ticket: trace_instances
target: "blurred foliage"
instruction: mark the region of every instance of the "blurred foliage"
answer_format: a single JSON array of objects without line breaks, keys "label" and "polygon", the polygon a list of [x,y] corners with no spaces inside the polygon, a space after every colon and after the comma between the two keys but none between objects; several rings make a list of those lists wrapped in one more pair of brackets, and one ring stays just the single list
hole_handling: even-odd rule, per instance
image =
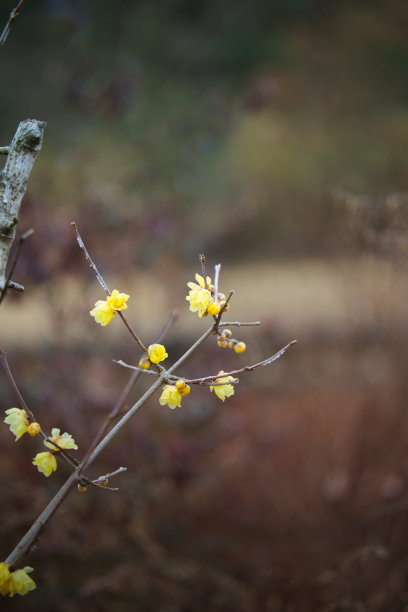
[{"label": "blurred foliage", "polygon": [[30,191],[44,209],[66,220],[91,217],[94,232],[120,236],[137,232],[137,244],[129,256],[139,265],[151,264],[170,249],[181,262],[202,250],[224,258],[234,257],[237,247],[247,249],[253,258],[336,252],[344,247],[337,230],[344,211],[332,198],[333,189],[362,193],[406,192],[405,152],[408,127],[408,45],[404,26],[408,10],[405,2],[347,2],[298,1],[282,2],[202,2],[166,0],[157,3],[124,1],[118,7],[108,0],[84,1],[49,0],[25,6],[0,57],[3,80],[7,84],[0,101],[0,135],[6,143],[19,119],[32,115],[48,121],[46,143],[35,172]]}]

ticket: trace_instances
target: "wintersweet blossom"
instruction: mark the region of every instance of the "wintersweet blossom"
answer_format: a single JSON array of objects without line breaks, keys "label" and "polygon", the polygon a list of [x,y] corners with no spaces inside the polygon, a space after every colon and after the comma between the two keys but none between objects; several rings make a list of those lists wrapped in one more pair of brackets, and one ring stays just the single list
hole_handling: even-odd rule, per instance
[{"label": "wintersweet blossom", "polygon": [[176,407],[181,407],[181,398],[182,396],[176,386],[170,385],[166,385],[163,390],[159,400],[160,405],[165,405],[167,404],[170,408],[174,409]]},{"label": "wintersweet blossom", "polygon": [[54,451],[58,451],[61,449],[67,450],[70,449],[79,449],[71,435],[66,432],[60,435],[60,429],[56,428],[53,428],[51,433],[50,440],[54,441],[58,446],[53,445],[51,441],[44,441],[45,446],[49,448]]},{"label": "wintersweet blossom", "polygon": [[111,294],[111,295],[107,297],[107,303],[114,311],[123,310],[127,309],[127,305],[126,303],[130,296],[124,293],[120,293],[118,290],[114,289]]},{"label": "wintersweet blossom", "polygon": [[27,574],[34,570],[29,566],[10,572],[8,564],[3,561],[0,565],[0,595],[8,595],[12,598],[15,594],[24,595],[36,588],[36,584]]},{"label": "wintersweet blossom", "polygon": [[52,472],[56,471],[57,467],[57,463],[56,459],[54,455],[47,451],[45,452],[37,453],[32,463],[37,466],[38,470],[42,473],[47,477],[51,475]]},{"label": "wintersweet blossom", "polygon": [[96,322],[100,324],[101,326],[105,326],[109,324],[115,314],[115,310],[111,308],[109,304],[105,301],[99,300],[95,303],[95,307],[90,311],[90,315],[94,317]]},{"label": "wintersweet blossom", "polygon": [[149,358],[152,363],[157,364],[162,361],[166,359],[168,355],[164,346],[160,344],[153,344],[148,347],[148,354]]},{"label": "wintersweet blossom", "polygon": [[[210,391],[214,391],[217,396],[223,401],[225,401],[225,398],[232,396],[234,393],[234,389],[233,385],[229,384],[221,384],[216,386],[210,385]],[[228,383],[231,381],[236,380],[231,376],[227,376],[218,378],[213,382],[220,383]],[[224,372],[220,370],[219,374],[223,374]]]},{"label": "wintersweet blossom", "polygon": [[190,290],[188,295],[186,296],[186,300],[190,302],[190,311],[194,312],[198,312],[199,317],[204,317],[207,313],[209,305],[214,301],[211,295],[210,286],[211,288],[211,279],[208,275],[205,281],[202,276],[197,273],[195,276],[197,283],[191,282],[186,283]]},{"label": "wintersweet blossom", "polygon": [[0,595],[4,595],[8,594],[9,590],[9,586],[10,574],[8,563],[2,562],[0,564]]},{"label": "wintersweet blossom", "polygon": [[32,567],[27,566],[22,569],[14,570],[16,571],[11,572],[9,582],[9,596],[12,597],[16,594],[24,595],[36,588],[36,584],[32,578],[27,575],[34,570]]},{"label": "wintersweet blossom", "polygon": [[8,416],[4,420],[5,423],[9,425],[11,432],[16,436],[15,441],[19,440],[22,435],[27,432],[29,424],[26,411],[15,407],[13,407],[5,411]]},{"label": "wintersweet blossom", "polygon": [[96,322],[103,326],[108,325],[114,316],[116,311],[127,309],[127,305],[126,303],[130,296],[124,293],[120,293],[115,288],[110,295],[104,300],[99,300],[95,303],[95,307],[90,311],[90,315],[94,317]]}]

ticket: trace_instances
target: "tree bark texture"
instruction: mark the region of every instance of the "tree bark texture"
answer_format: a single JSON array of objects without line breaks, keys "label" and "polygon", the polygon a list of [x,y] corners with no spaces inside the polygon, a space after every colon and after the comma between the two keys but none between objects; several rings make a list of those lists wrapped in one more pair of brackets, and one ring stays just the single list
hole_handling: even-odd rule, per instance
[{"label": "tree bark texture", "polygon": [[12,243],[15,237],[21,202],[27,187],[28,179],[33,165],[42,145],[44,131],[46,123],[38,120],[28,119],[20,123],[9,147],[6,164],[0,174],[0,291],[4,287],[6,280],[6,268]]}]

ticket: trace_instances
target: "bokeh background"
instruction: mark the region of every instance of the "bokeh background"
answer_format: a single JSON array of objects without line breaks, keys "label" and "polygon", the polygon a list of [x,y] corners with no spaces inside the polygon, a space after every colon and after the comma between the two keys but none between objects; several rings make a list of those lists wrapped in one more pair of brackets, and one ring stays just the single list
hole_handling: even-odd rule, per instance
[{"label": "bokeh background", "polygon": [[[0,144],[9,143],[19,122],[28,117],[48,121],[43,148],[35,164],[21,211],[19,231],[36,230],[25,246],[14,277],[26,287],[23,295],[8,295],[0,311],[1,344],[26,401],[46,429],[57,426],[72,433],[83,451],[129,377],[111,359],[139,360],[137,348],[117,319],[106,329],[95,325],[87,313],[102,293],[75,242],[70,223],[74,219],[109,285],[131,294],[129,319],[148,344],[174,309],[181,315],[165,341],[174,360],[208,324],[188,311],[185,283],[199,270],[198,255],[206,252],[208,268],[222,261],[221,288],[235,291],[229,314],[232,320],[263,320],[260,329],[240,328],[235,335],[247,343],[247,352],[238,356],[209,340],[185,368],[185,376],[204,375],[258,361],[296,337],[299,343],[277,363],[242,377],[234,396],[223,404],[204,389],[195,390],[177,411],[161,407],[154,397],[91,467],[95,477],[125,464],[129,471],[116,480],[120,493],[90,490],[85,494],[72,493],[47,528],[30,559],[39,588],[27,597],[2,601],[2,609],[58,611],[223,612],[408,611],[407,235],[408,207],[408,5],[402,0],[251,0],[134,0],[41,0],[25,3],[1,53]],[[6,556],[68,475],[64,464],[47,480],[30,465],[39,441],[22,439],[17,446],[6,425],[1,428],[1,555]],[[0,375],[1,406],[5,409],[17,403],[4,375]],[[15,1],[2,2],[0,22],[5,23]],[[143,387],[143,382],[128,400],[133,403]]]}]

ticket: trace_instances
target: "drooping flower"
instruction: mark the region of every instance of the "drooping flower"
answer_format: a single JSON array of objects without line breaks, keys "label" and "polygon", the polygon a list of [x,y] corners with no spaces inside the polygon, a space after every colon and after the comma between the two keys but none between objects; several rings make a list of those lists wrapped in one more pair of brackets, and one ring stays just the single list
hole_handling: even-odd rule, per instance
[{"label": "drooping flower", "polygon": [[[214,391],[217,396],[223,401],[225,401],[225,398],[232,396],[234,393],[234,389],[233,385],[229,384],[222,384],[218,385],[210,385],[210,391]],[[218,378],[213,382],[220,383],[228,383],[231,381],[236,380],[231,376],[222,377]],[[220,375],[224,373],[223,371],[218,372]]]},{"label": "drooping flower", "polygon": [[109,304],[105,301],[99,300],[95,303],[95,307],[90,311],[90,315],[94,317],[96,322],[100,324],[101,326],[105,326],[109,324],[115,314],[115,310],[111,308]]},{"label": "drooping flower", "polygon": [[198,312],[199,317],[203,317],[207,314],[207,310],[210,304],[214,301],[211,295],[210,286],[211,288],[211,278],[207,276],[205,281],[202,276],[197,273],[195,276],[197,283],[191,282],[186,283],[190,290],[188,295],[186,296],[186,300],[190,302],[190,311],[194,312]]},{"label": "drooping flower", "polygon": [[148,347],[148,354],[149,358],[152,363],[157,364],[162,361],[166,359],[168,355],[164,346],[160,344],[153,344]]},{"label": "drooping flower", "polygon": [[165,405],[167,404],[170,408],[181,407],[181,394],[175,385],[166,385],[163,390],[159,400],[160,405]]},{"label": "drooping flower", "polygon": [[127,309],[127,305],[126,303],[130,296],[120,292],[114,288],[111,295],[107,296],[106,300],[99,300],[95,303],[95,307],[90,311],[90,315],[94,317],[96,322],[103,326],[108,325],[114,316],[116,311]]},{"label": "drooping flower", "polygon": [[19,440],[22,435],[27,432],[29,424],[26,411],[15,407],[13,407],[5,411],[8,416],[4,420],[5,423],[9,425],[11,432],[16,436],[15,441]]},{"label": "drooping flower", "polygon": [[60,429],[54,427],[51,432],[50,440],[54,441],[58,446],[53,445],[51,441],[44,441],[45,446],[49,448],[54,451],[58,451],[61,449],[67,450],[70,449],[79,449],[71,435],[66,432],[60,435]]},{"label": "drooping flower", "polygon": [[38,470],[42,473],[47,477],[53,472],[57,470],[57,463],[56,459],[54,455],[47,451],[45,452],[37,453],[32,463],[37,466]]},{"label": "drooping flower", "polygon": [[16,594],[24,595],[36,588],[36,584],[33,579],[28,576],[28,573],[32,572],[33,568],[27,566],[22,569],[14,570],[16,571],[11,572],[9,582],[9,596],[12,597]]}]

